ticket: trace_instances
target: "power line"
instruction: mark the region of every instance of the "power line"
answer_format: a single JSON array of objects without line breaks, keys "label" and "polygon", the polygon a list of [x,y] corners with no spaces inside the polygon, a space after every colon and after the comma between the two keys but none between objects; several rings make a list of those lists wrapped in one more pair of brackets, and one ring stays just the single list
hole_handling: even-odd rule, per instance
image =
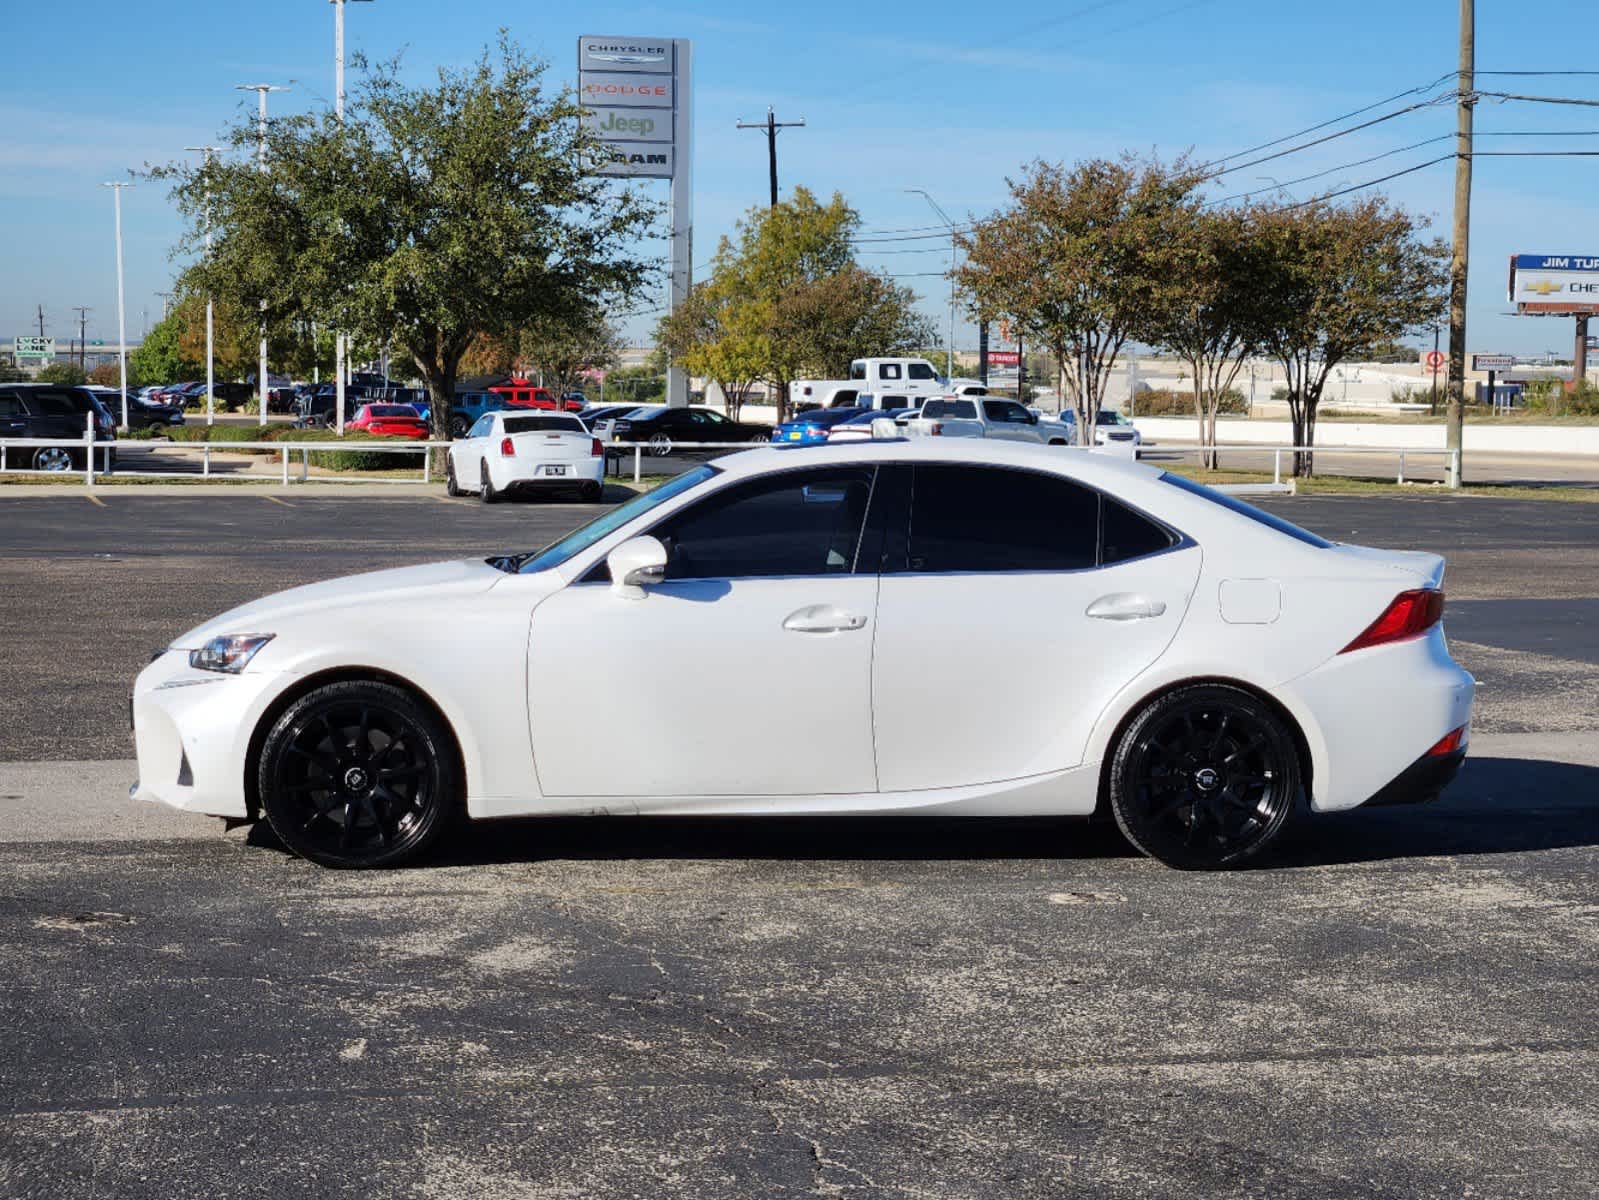
[{"label": "power line", "polygon": [[1538,96],[1492,91],[1477,91],[1472,94],[1476,97],[1489,97],[1508,100],[1590,107],[1599,107],[1599,99],[1590,99]]},{"label": "power line", "polygon": [[1323,194],[1301,202],[1283,206],[1285,210],[1291,210],[1323,202],[1428,168],[1439,163],[1457,159],[1459,155],[1451,153],[1433,159],[1351,187]]},{"label": "power line", "polygon": [[1450,94],[1408,106],[1325,136],[1209,174],[1204,178],[1213,179],[1287,156],[1375,126],[1419,110],[1452,101],[1454,96]]},{"label": "power line", "polygon": [[1427,84],[1414,87],[1296,132],[1199,165],[1196,169],[1201,171],[1281,144],[1319,131],[1411,95],[1429,92],[1455,76],[1455,72],[1450,72]]}]

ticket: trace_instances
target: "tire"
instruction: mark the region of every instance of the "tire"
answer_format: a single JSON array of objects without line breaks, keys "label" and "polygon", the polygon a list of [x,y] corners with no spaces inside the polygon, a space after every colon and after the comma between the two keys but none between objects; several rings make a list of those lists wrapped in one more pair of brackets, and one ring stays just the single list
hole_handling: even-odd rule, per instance
[{"label": "tire", "polygon": [[446,454],[447,465],[445,489],[448,497],[460,497],[466,494],[458,485],[452,455]]},{"label": "tire", "polygon": [[670,437],[663,433],[658,433],[651,436],[648,441],[648,454],[657,457],[663,457],[671,454],[672,444]]},{"label": "tire", "polygon": [[1179,688],[1152,701],[1128,723],[1114,751],[1109,772],[1109,806],[1122,833],[1140,852],[1178,869],[1220,869],[1234,867],[1261,855],[1287,828],[1298,806],[1301,787],[1300,759],[1294,734],[1270,707],[1245,690],[1225,685],[1196,685]]},{"label": "tire", "polygon": [[747,444],[754,446],[764,446],[770,443],[770,436],[761,436],[757,435],[747,439]]},{"label": "tire", "polygon": [[469,426],[464,417],[457,416],[453,416],[450,421],[449,426],[449,431],[451,439],[459,439],[465,436]]},{"label": "tire", "polygon": [[66,472],[74,469],[74,458],[71,451],[62,447],[52,447],[37,448],[33,456],[33,469],[51,472]]},{"label": "tire", "polygon": [[603,484],[596,481],[589,481],[584,483],[580,491],[580,498],[586,502],[597,502],[603,497]]},{"label": "tire", "polygon": [[1064,446],[1068,444],[1062,439],[1051,439],[1047,444],[1051,446]]},{"label": "tire", "polygon": [[338,868],[392,867],[417,860],[437,844],[461,812],[462,788],[454,740],[440,719],[402,688],[372,681],[348,681],[321,686],[296,701],[278,718],[264,741],[256,768],[262,811],[275,833],[293,853],[321,865]]},{"label": "tire", "polygon": [[501,496],[494,488],[487,465],[483,463],[480,468],[481,484],[479,494],[480,501],[485,504],[494,504],[500,502]]}]

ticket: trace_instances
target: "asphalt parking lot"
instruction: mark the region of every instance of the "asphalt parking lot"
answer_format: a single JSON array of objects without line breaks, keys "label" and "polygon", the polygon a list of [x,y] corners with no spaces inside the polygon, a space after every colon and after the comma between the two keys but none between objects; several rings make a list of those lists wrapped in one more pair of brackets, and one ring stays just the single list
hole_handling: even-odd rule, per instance
[{"label": "asphalt parking lot", "polygon": [[1472,760],[1439,804],[1319,819],[1260,870],[1185,876],[1134,856],[1106,829],[1020,822],[507,822],[467,831],[435,865],[386,875],[331,873],[285,856],[260,832],[128,805],[127,685],[152,650],[200,619],[271,590],[354,571],[545,544],[598,509],[577,504],[486,507],[434,498],[108,493],[0,501],[0,954],[0,1196],[636,1197],[1591,1197],[1599,1180],[1599,1039],[1593,1015],[1599,827],[1599,510],[1584,504],[1439,498],[1312,497],[1271,501],[1273,509],[1330,537],[1448,553],[1451,647],[1482,682]]}]

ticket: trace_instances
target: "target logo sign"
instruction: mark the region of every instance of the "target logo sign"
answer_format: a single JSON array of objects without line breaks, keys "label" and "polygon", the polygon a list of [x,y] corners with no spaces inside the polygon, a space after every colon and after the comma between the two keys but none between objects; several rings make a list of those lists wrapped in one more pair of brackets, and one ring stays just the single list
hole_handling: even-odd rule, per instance
[{"label": "target logo sign", "polygon": [[1433,350],[1425,353],[1422,357],[1422,363],[1428,372],[1435,374],[1441,372],[1447,364],[1447,355],[1441,351]]}]

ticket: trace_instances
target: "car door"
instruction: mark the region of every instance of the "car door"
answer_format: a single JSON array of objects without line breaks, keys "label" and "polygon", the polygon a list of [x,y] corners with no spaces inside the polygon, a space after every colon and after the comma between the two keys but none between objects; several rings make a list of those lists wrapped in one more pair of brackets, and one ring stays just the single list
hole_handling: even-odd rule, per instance
[{"label": "car door", "polygon": [[469,429],[464,437],[451,445],[450,452],[455,458],[457,480],[469,488],[479,485],[484,452],[493,427],[493,414],[483,414]]},{"label": "car door", "polygon": [[964,464],[885,468],[877,490],[907,510],[885,546],[873,669],[874,716],[879,781],[882,792],[982,784],[1034,776],[1081,765],[1090,730],[1111,698],[1155,662],[1174,637],[1197,580],[1201,551],[1180,535],[1109,497],[1054,473]]},{"label": "car door", "polygon": [[1015,401],[984,399],[973,403],[981,403],[988,425],[988,436],[1005,440],[1035,442],[1041,440],[1036,427],[1025,407]]},{"label": "car door", "polygon": [[27,437],[27,418],[21,402],[15,393],[0,391],[0,437]]},{"label": "car door", "polygon": [[[539,788],[547,797],[631,797],[642,811],[718,808],[759,807],[763,797],[871,793],[876,789],[870,691],[876,564],[858,561],[875,469],[857,465],[793,469],[732,484],[668,516],[648,531],[669,548],[665,579],[636,600],[613,591],[604,562],[533,610],[529,648],[529,710]],[[619,716],[602,740],[593,737],[590,721],[600,711]]]}]

